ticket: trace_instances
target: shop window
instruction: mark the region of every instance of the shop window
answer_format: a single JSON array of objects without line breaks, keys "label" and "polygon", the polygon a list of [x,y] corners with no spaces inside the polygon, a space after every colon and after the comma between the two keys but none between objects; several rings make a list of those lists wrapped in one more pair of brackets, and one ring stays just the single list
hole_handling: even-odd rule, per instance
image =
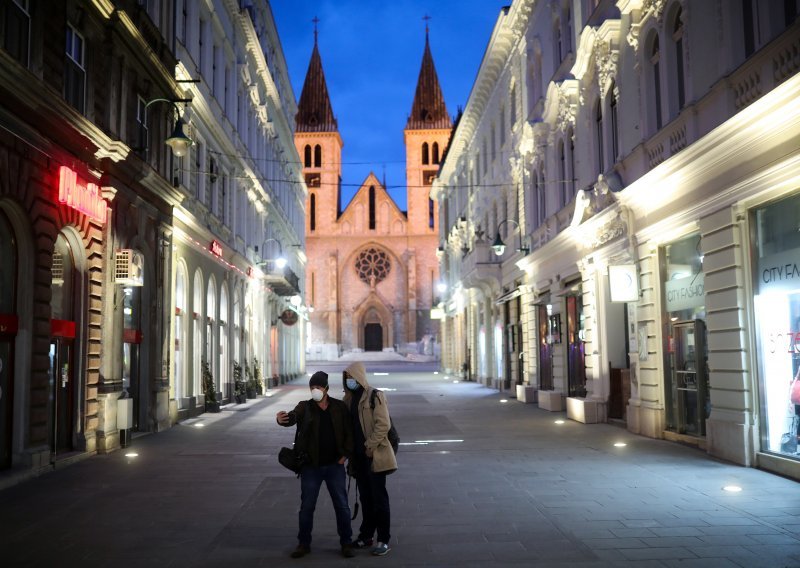
[{"label": "shop window", "polygon": [[585,320],[581,296],[573,295],[566,297],[567,319],[567,355],[568,377],[568,388],[570,397],[585,397],[587,393],[586,386],[585,351]]},{"label": "shop window", "polygon": [[800,333],[800,234],[797,229],[797,220],[800,213],[800,198],[795,196],[772,203],[753,212],[751,225],[753,233],[751,240],[754,244],[754,304],[756,325],[759,401],[761,406],[759,414],[762,450],[800,460],[798,444],[800,433]]}]

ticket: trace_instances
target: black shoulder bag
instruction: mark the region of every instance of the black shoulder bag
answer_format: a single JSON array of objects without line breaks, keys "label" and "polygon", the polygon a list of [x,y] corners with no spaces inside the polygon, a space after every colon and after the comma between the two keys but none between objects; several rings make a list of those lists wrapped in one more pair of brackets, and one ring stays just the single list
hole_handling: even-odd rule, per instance
[{"label": "black shoulder bag", "polygon": [[303,466],[310,462],[310,457],[306,452],[304,447],[301,447],[300,442],[305,440],[305,436],[311,419],[310,413],[311,413],[310,405],[307,405],[304,414],[302,423],[297,429],[294,444],[292,448],[282,447],[278,454],[278,459],[279,463],[294,473],[299,477]]}]

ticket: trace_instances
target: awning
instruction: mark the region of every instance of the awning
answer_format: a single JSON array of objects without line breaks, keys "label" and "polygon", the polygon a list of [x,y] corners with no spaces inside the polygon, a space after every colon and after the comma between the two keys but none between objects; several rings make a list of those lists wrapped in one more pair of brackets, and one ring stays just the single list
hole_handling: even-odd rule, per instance
[{"label": "awning", "polygon": [[507,302],[521,295],[523,291],[521,287],[518,287],[504,294],[498,298],[495,302],[496,306]]}]

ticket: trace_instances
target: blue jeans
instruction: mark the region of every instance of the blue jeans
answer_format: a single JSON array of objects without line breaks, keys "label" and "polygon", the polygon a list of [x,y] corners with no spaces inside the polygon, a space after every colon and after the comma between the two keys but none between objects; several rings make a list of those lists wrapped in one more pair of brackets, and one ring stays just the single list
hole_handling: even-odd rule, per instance
[{"label": "blue jeans", "polygon": [[346,491],[346,474],[344,465],[335,463],[318,467],[306,466],[301,471],[301,507],[299,513],[299,526],[298,541],[300,545],[310,546],[314,515],[316,505],[321,485],[325,482],[333,504],[336,516],[338,534],[342,545],[350,544],[352,539],[351,514]]}]

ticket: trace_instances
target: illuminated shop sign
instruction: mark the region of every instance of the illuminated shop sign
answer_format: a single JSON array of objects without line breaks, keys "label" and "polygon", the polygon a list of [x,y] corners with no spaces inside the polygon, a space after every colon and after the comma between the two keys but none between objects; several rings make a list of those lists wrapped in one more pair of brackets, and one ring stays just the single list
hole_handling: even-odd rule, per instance
[{"label": "illuminated shop sign", "polygon": [[223,256],[223,249],[221,245],[218,241],[214,240],[213,239],[209,246],[209,251],[210,249],[211,253],[219,257]]},{"label": "illuminated shop sign", "polygon": [[58,201],[103,224],[107,222],[107,202],[102,198],[98,185],[87,181],[84,185],[79,185],[77,174],[71,169],[65,166],[60,166],[59,174]]},{"label": "illuminated shop sign", "polygon": [[705,301],[704,282],[704,274],[701,272],[696,274],[672,280],[668,280],[665,284],[666,304],[666,308],[667,312],[671,312],[694,308],[703,306]]}]

